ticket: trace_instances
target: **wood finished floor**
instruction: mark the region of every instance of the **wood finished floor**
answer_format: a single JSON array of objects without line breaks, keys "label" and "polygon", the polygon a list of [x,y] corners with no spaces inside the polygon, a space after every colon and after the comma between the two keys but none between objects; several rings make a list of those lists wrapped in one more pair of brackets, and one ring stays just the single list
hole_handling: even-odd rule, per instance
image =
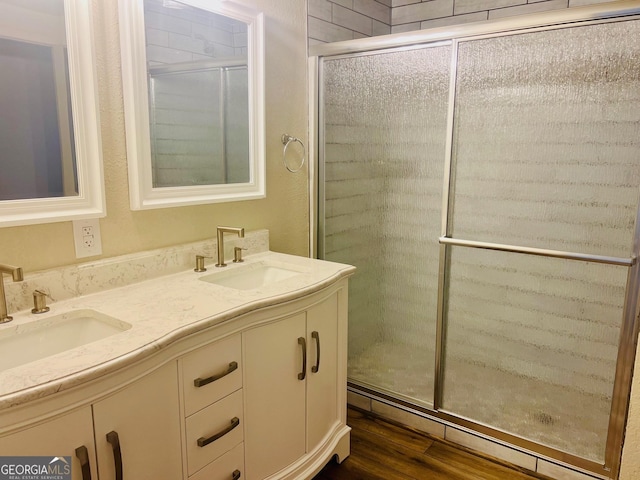
[{"label": "wood finished floor", "polygon": [[316,480],[456,480],[536,480],[549,478],[526,471],[514,466],[479,455],[469,450],[446,441],[409,429],[400,427],[379,419],[367,413],[349,407],[347,424],[352,427],[351,438],[351,455],[339,465],[334,459],[313,479]]}]

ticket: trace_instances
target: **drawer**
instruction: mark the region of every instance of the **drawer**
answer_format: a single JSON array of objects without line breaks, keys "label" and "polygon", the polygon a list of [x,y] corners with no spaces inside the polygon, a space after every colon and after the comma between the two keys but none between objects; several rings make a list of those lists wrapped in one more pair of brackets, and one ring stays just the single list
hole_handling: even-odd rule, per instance
[{"label": "drawer", "polygon": [[234,480],[238,479],[245,480],[244,467],[244,443],[240,443],[230,451],[220,457],[193,475],[189,477],[189,480]]},{"label": "drawer", "polygon": [[[241,360],[241,338],[239,334],[231,337],[200,348],[182,357],[181,362],[185,410],[185,416],[188,416],[215,402],[242,387]],[[197,379],[200,386],[194,384]]]},{"label": "drawer", "polygon": [[[230,395],[188,417],[186,421],[187,460],[188,476],[193,474],[243,441],[243,432],[244,428],[243,417],[243,403],[242,390],[238,390]],[[197,444],[200,438],[201,445]],[[213,440],[216,436],[220,437]]]}]

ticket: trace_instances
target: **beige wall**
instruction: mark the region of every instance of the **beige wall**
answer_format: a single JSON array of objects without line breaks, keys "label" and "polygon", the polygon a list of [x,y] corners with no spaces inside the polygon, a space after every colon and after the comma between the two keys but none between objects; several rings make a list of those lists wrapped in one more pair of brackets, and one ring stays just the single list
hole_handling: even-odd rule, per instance
[{"label": "beige wall", "polygon": [[[237,0],[237,2],[265,12],[266,51],[266,129],[267,199],[261,200],[132,212],[129,208],[127,168],[120,61],[117,0],[93,0],[95,48],[98,73],[103,154],[107,208],[107,216],[100,220],[104,258],[155,248],[200,240],[212,237],[218,224],[241,226],[248,230],[266,228],[270,230],[272,250],[301,255],[308,255],[308,186],[306,169],[296,174],[289,173],[282,165],[282,145],[279,139],[284,132],[307,140],[308,111],[307,106],[306,2],[298,0]],[[71,221],[49,224],[18,227],[0,228],[0,262],[22,266],[26,272],[82,262],[75,258]]]}]

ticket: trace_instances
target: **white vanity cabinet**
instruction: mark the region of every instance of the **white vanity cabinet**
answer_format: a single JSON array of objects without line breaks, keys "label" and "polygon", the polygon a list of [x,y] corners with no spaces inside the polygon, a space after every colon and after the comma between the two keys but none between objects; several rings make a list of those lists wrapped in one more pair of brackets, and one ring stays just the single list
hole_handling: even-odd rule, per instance
[{"label": "white vanity cabinet", "polygon": [[[276,318],[243,333],[245,410],[246,424],[245,461],[248,480],[258,480],[268,478],[298,478],[301,472],[314,472],[329,459],[320,454],[324,449],[345,434],[346,380],[346,288],[321,297],[302,311],[283,318]],[[314,456],[319,457],[314,467]]]},{"label": "white vanity cabinet", "polygon": [[[152,478],[156,480],[178,480],[182,478],[180,424],[178,416],[178,397],[176,363],[171,362],[120,390],[90,405],[0,437],[0,451],[1,455],[32,456],[72,456],[72,479],[77,480],[111,480]],[[85,460],[83,467],[81,459]]]},{"label": "white vanity cabinet", "polygon": [[40,397],[33,391],[29,400],[0,409],[0,455],[72,457],[73,480],[299,480],[312,478],[335,454],[341,462],[349,453],[349,430],[346,418],[347,277],[320,284],[306,293],[250,305],[223,320],[209,319],[206,328],[194,328],[180,337],[104,375]]}]

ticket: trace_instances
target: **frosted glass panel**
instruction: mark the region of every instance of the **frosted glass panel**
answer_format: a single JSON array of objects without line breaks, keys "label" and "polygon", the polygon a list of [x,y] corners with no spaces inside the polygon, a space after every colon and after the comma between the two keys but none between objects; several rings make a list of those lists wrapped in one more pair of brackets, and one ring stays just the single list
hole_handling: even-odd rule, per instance
[{"label": "frosted glass panel", "polygon": [[450,266],[443,405],[446,410],[506,431],[603,463],[628,269],[622,267],[475,249],[452,247]]},{"label": "frosted glass panel", "polygon": [[453,236],[458,238],[624,257],[630,257],[640,178],[638,125],[640,121],[640,76],[638,72],[640,53],[640,22],[627,21],[463,42],[459,46],[457,89],[454,131],[455,189]]},{"label": "frosted glass panel", "polygon": [[439,250],[437,240],[440,228],[442,184],[445,148],[450,46],[329,60],[323,62],[325,194],[324,258],[357,265],[357,272],[350,282],[349,317],[349,380],[392,392],[428,405],[433,403],[433,379]]}]

